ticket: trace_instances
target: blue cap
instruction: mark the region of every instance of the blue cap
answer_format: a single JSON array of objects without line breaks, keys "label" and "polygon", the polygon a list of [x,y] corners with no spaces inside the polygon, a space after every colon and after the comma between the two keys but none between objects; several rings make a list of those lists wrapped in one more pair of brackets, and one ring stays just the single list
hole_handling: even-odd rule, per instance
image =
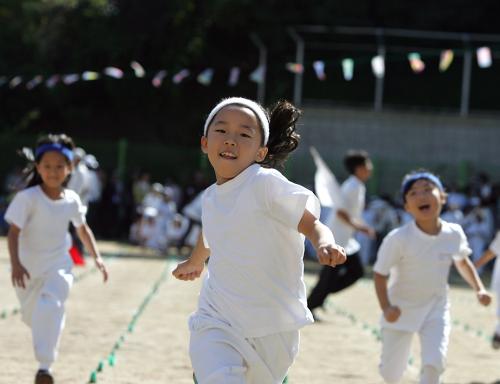
[{"label": "blue cap", "polygon": [[415,181],[422,179],[427,180],[431,182],[440,190],[444,192],[444,188],[442,183],[438,177],[433,174],[429,172],[420,172],[407,175],[403,180],[401,187],[401,195],[404,199],[406,194]]}]

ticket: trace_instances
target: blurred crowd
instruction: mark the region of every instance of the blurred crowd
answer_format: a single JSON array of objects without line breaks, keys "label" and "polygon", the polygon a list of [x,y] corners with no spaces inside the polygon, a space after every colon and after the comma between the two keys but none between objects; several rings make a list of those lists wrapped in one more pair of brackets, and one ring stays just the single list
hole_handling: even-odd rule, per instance
[{"label": "blurred crowd", "polygon": [[[193,247],[200,231],[201,214],[200,193],[209,185],[201,173],[196,173],[190,178],[191,183],[182,187],[171,178],[167,178],[161,183],[152,181],[150,173],[139,170],[133,171],[129,177],[120,178],[117,170],[104,170],[94,155],[86,153],[84,149],[76,148],[74,169],[66,187],[76,191],[87,208],[87,220],[97,238],[126,241],[162,252],[166,251],[169,247]],[[3,182],[3,191],[0,198],[0,234],[6,235],[8,226],[3,217],[5,211],[15,192],[23,188],[26,183],[22,167],[14,167]]]},{"label": "blurred crowd", "polygon": [[[161,183],[153,180],[148,172],[138,170],[133,172],[129,178],[121,179],[116,170],[108,171],[101,168],[96,157],[79,147],[75,152],[75,165],[68,187],[78,192],[83,202],[88,208],[87,219],[98,239],[126,240],[134,244],[146,247],[162,253],[170,247],[193,247],[201,229],[201,209],[200,200],[201,192],[208,186],[208,182],[201,173],[196,173],[190,178],[191,184],[182,186],[167,176]],[[500,184],[493,184],[488,174],[480,173],[473,177],[465,188],[460,189],[452,185],[447,185],[448,201],[442,215],[445,220],[462,225],[473,251],[472,260],[479,258],[495,234],[495,229],[500,227]],[[401,203],[388,195],[369,197],[364,214],[364,219],[376,232],[376,238],[372,239],[360,233],[356,234],[361,246],[361,256],[366,266],[374,263],[379,244],[387,233],[411,218],[405,211]],[[3,213],[15,192],[23,187],[24,183],[22,168],[16,167],[8,174],[3,184],[3,192],[0,198],[0,233],[5,234],[8,226],[3,219]],[[328,221],[328,212],[321,217],[324,222]]]}]

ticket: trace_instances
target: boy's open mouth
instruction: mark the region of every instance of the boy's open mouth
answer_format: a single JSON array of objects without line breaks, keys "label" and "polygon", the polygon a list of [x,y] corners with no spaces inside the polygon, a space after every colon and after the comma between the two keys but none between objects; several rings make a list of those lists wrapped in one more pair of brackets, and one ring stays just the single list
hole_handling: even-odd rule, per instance
[{"label": "boy's open mouth", "polygon": [[422,205],[421,205],[417,208],[421,211],[428,211],[430,208],[430,204],[424,204]]},{"label": "boy's open mouth", "polygon": [[233,160],[237,158],[237,157],[234,153],[228,152],[222,152],[218,155],[221,157],[225,159]]}]

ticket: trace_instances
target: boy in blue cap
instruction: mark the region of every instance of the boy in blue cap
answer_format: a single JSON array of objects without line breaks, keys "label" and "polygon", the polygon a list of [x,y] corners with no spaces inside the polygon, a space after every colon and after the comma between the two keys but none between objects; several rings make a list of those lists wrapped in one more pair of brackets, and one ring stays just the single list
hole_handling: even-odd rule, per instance
[{"label": "boy in blue cap", "polygon": [[446,194],[439,178],[428,171],[418,171],[407,174],[403,179],[401,189],[405,210],[413,216],[413,220],[403,226],[392,231],[386,236],[379,250],[374,268],[374,280],[376,292],[383,315],[381,320],[382,334],[382,351],[379,371],[386,383],[397,383],[401,379],[408,361],[413,334],[418,333],[421,343],[421,359],[422,363],[420,384],[438,384],[444,370],[451,326],[450,321],[447,281],[451,264],[454,264],[464,279],[475,291],[479,302],[483,305],[489,305],[491,299],[469,258],[471,251],[464,233],[459,225],[446,222],[439,217],[446,200]]}]

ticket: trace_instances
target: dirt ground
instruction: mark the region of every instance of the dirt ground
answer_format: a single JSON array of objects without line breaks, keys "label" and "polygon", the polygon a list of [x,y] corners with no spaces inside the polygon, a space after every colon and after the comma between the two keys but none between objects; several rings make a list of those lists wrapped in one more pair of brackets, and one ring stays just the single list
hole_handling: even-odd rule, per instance
[{"label": "dirt ground", "polygon": [[[53,367],[57,383],[72,384],[87,384],[91,378],[98,383],[172,383],[177,384],[192,383],[192,372],[187,352],[188,336],[186,318],[195,308],[200,282],[183,282],[172,279],[170,272],[177,262],[173,258],[157,257],[141,249],[112,243],[100,242],[101,251],[108,256],[110,280],[105,286],[90,264],[73,270],[77,279],[67,303],[67,320],[61,343],[59,358]],[[382,383],[378,375],[377,366],[381,344],[378,338],[378,325],[379,313],[371,280],[367,278],[341,293],[330,298],[327,308],[321,315],[324,321],[302,329],[300,355],[289,372],[289,384],[323,384],[330,383],[375,384]],[[489,338],[495,322],[495,305],[485,309],[477,304],[472,290],[455,287],[451,289],[453,327],[444,384],[500,384],[500,351],[491,350]],[[1,384],[17,384],[32,383],[37,366],[32,353],[30,330],[20,321],[17,301],[9,279],[9,266],[5,239],[0,239],[0,350]],[[420,363],[418,342],[415,338],[409,366],[402,383],[416,383]],[[306,279],[309,286],[313,285],[316,277],[314,273],[308,273]]]}]

